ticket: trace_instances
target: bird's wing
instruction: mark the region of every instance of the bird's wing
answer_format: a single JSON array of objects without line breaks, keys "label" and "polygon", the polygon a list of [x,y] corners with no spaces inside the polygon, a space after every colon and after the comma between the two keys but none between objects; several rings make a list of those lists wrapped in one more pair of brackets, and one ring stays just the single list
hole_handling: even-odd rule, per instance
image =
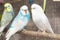
[{"label": "bird's wing", "polygon": [[11,14],[12,13],[5,13],[2,15],[1,24],[0,30],[1,28],[0,32],[2,32],[6,26],[10,23],[13,17]]},{"label": "bird's wing", "polygon": [[39,13],[38,19],[39,17],[38,21],[37,25],[38,23],[38,27],[39,25],[41,29],[43,29],[51,31],[52,30],[53,31],[51,27],[50,23],[47,17],[43,11],[41,9],[41,13],[39,10],[38,14]]},{"label": "bird's wing", "polygon": [[5,26],[9,24],[13,17],[11,14],[12,13],[4,13],[2,16],[1,22],[1,26]]},{"label": "bird's wing", "polygon": [[[25,23],[23,20],[20,19],[20,18],[17,19],[16,17],[17,20],[14,20],[10,28],[9,28],[8,32],[6,33],[6,38],[10,38],[13,34],[15,34],[15,33],[20,30],[21,31],[25,27],[26,24]],[[19,20],[18,19],[19,19]]]}]

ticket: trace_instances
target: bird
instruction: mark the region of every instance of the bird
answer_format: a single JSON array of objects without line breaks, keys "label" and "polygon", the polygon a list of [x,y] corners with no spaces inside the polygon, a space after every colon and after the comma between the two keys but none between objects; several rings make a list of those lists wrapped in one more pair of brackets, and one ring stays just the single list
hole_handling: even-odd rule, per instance
[{"label": "bird", "polygon": [[53,30],[52,29],[51,25],[49,21],[42,8],[39,4],[34,3],[34,4],[31,5],[31,7],[32,19],[34,23],[37,27],[39,32],[41,31],[43,33],[47,33],[48,32],[54,34]]},{"label": "bird", "polygon": [[11,36],[15,34],[16,32],[21,31],[24,29],[30,20],[30,14],[28,8],[28,6],[27,5],[23,5],[22,7],[21,5],[19,12],[15,18],[14,18],[13,22],[12,22],[10,27],[7,32],[5,36],[6,40],[9,40]]},{"label": "bird", "polygon": [[[14,12],[13,7],[11,3],[5,3],[4,5],[4,9],[1,20],[0,32],[0,33],[4,32],[3,31],[12,20],[14,17]],[[2,34],[0,34],[0,35],[1,35]]]}]

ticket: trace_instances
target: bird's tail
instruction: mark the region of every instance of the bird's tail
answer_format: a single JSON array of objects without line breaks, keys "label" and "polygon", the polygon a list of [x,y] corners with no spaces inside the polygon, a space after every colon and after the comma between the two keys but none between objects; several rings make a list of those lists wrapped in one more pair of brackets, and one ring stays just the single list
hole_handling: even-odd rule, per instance
[{"label": "bird's tail", "polygon": [[6,40],[9,40],[10,38],[10,36],[8,32],[7,32],[5,36]]},{"label": "bird's tail", "polygon": [[9,40],[11,38],[6,38],[6,40]]},{"label": "bird's tail", "polygon": [[0,37],[3,33],[3,31],[5,27],[3,26],[1,27],[0,28]]},{"label": "bird's tail", "polygon": [[53,34],[55,33],[53,32],[52,28],[50,28],[50,32]]},{"label": "bird's tail", "polygon": [[9,30],[8,30],[5,36],[8,40],[9,37]]},{"label": "bird's tail", "polygon": [[0,28],[0,32],[2,32],[4,30],[5,26],[1,26]]},{"label": "bird's tail", "polygon": [[5,36],[6,40],[9,40],[10,38],[13,34],[12,30],[8,30]]}]

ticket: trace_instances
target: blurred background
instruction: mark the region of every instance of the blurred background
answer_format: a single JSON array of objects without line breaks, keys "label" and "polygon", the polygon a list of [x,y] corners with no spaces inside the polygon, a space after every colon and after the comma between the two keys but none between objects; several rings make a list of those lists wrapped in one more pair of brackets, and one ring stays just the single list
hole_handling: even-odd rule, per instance
[{"label": "blurred background", "polygon": [[[47,0],[46,4],[46,8],[45,13],[47,16],[49,20],[53,30],[56,34],[60,34],[60,1],[56,2],[58,1],[48,0]],[[3,13],[4,7],[3,5],[5,4],[3,3],[10,2],[13,6],[15,14],[15,16],[18,14],[19,10],[22,5],[27,5],[29,8],[29,12],[30,10],[30,6],[32,5],[29,4],[29,0],[2,0],[4,1],[1,0],[0,5],[0,19],[1,21],[1,17]],[[59,39],[54,39],[41,37],[34,37],[25,35],[18,33],[17,33],[13,35],[10,40],[57,40]],[[31,19],[26,28],[25,26],[25,29],[36,31],[39,29],[35,26],[35,25],[32,20],[32,16]],[[43,1],[45,0],[34,0],[34,3],[36,3],[42,6],[40,7],[43,7]],[[0,40],[5,40],[4,36],[3,34],[0,38]],[[9,27],[11,23],[10,23],[6,29],[5,28],[4,33],[6,33],[6,32]],[[30,11],[30,13],[31,13],[31,12]]]}]

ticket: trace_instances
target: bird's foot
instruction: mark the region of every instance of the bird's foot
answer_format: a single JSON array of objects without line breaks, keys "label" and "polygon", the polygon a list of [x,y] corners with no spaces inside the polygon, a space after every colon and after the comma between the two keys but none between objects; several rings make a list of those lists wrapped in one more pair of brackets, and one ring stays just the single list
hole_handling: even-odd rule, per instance
[{"label": "bird's foot", "polygon": [[47,31],[43,31],[42,34],[45,34],[46,32]]},{"label": "bird's foot", "polygon": [[39,32],[41,32],[41,30],[36,31]]}]

